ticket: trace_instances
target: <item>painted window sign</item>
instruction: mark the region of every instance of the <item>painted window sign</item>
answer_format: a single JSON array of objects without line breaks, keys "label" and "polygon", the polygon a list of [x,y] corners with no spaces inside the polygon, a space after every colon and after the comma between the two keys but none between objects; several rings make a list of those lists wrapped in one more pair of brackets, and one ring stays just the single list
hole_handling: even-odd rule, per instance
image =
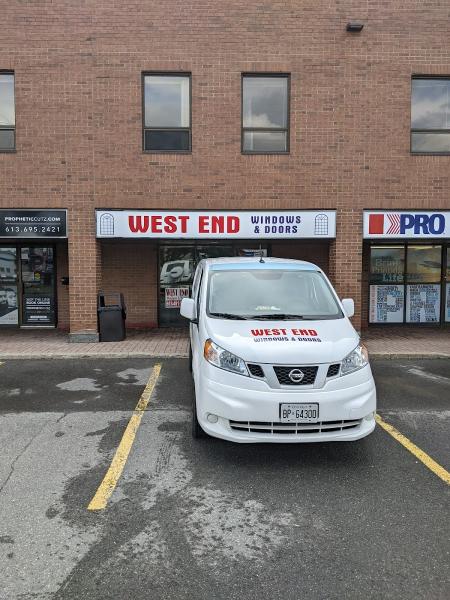
[{"label": "painted window sign", "polygon": [[364,239],[415,238],[443,238],[450,237],[450,211],[422,212],[415,211],[411,212],[383,211],[364,211]]},{"label": "painted window sign", "polygon": [[440,284],[412,284],[407,286],[406,322],[411,323],[434,323],[439,322],[440,314]]},{"label": "painted window sign", "polygon": [[187,285],[186,287],[169,287],[165,288],[165,308],[179,308],[184,297],[189,297],[190,293],[190,289]]},{"label": "painted window sign", "polygon": [[223,211],[188,212],[168,211],[142,211],[114,210],[104,211],[98,210],[96,214],[98,238],[116,237],[121,238],[209,239],[218,238],[252,239],[283,238],[293,239],[310,238],[334,238],[336,234],[336,211],[243,211],[239,212]]},{"label": "painted window sign", "polygon": [[369,319],[370,323],[403,323],[404,301],[404,285],[370,285],[370,300]]}]

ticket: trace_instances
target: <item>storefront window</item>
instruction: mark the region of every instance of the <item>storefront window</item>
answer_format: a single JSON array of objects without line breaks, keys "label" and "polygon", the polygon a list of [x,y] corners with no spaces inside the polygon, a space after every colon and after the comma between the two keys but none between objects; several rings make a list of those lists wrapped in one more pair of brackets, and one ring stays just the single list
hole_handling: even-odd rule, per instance
[{"label": "storefront window", "polygon": [[386,246],[384,247],[376,247],[372,248],[371,257],[371,283],[403,283],[404,277],[405,247],[392,247]]},{"label": "storefront window", "polygon": [[445,321],[450,323],[450,246],[446,250],[446,287],[445,294],[446,292],[445,309]]},{"label": "storefront window", "polygon": [[18,325],[18,298],[17,275],[17,253],[15,247],[0,247],[0,325]]},{"label": "storefront window", "polygon": [[230,245],[222,245],[211,244],[207,245],[175,246],[161,246],[159,252],[159,322],[161,326],[187,326],[187,321],[180,316],[179,309],[183,297],[190,297],[195,270],[198,263],[201,259],[229,256],[235,256],[235,249]]},{"label": "storefront window", "polygon": [[179,308],[183,297],[189,297],[195,270],[195,250],[193,246],[164,246],[160,248],[159,261],[159,271],[160,269],[159,282],[160,289],[159,298],[159,319],[161,324],[167,326],[179,326],[182,322],[179,313]]},{"label": "storefront window", "polygon": [[422,283],[432,283],[439,282],[441,278],[441,266],[442,246],[429,246],[408,246],[407,251],[407,271],[406,276],[407,282]]},{"label": "storefront window", "polygon": [[[442,253],[442,245],[408,245],[406,246],[375,246],[371,248],[370,265],[370,282],[369,323],[438,323],[441,319]],[[446,320],[450,321],[450,292],[446,284]]]}]

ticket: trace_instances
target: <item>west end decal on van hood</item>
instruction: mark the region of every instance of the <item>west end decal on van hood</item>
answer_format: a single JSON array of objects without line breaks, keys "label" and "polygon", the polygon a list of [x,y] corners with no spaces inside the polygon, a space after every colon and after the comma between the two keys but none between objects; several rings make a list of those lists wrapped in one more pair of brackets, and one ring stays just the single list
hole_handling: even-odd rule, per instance
[{"label": "west end decal on van hood", "polygon": [[258,320],[240,321],[211,318],[207,318],[205,323],[208,336],[217,344],[235,354],[246,361],[261,363],[294,364],[315,364],[336,362],[346,357],[357,345],[359,341],[359,336],[346,319],[311,321],[264,321]]},{"label": "west end decal on van hood", "polygon": [[253,329],[252,328],[251,333],[255,342],[280,341],[294,341],[317,342],[321,342],[318,332],[314,329],[296,328],[288,328],[284,327],[282,328],[275,328]]}]

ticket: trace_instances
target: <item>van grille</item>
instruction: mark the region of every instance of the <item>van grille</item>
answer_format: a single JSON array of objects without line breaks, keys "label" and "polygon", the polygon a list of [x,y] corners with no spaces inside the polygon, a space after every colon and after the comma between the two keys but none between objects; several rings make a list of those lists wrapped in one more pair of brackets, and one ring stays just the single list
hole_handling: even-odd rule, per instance
[{"label": "van grille", "polygon": [[231,429],[242,432],[257,433],[261,433],[269,435],[278,434],[286,434],[290,435],[337,432],[358,427],[361,423],[361,419],[357,420],[322,421],[315,423],[287,423],[275,422],[229,421]]},{"label": "van grille", "polygon": [[332,377],[336,376],[339,372],[340,368],[340,363],[336,364],[333,364],[329,366],[327,374],[327,377]]},{"label": "van grille", "polygon": [[[297,385],[310,385],[314,384],[317,375],[318,367],[316,366],[294,367],[296,366],[275,366],[273,367],[279,382],[282,385],[290,385],[288,386]],[[304,376],[302,380],[298,382],[292,381],[289,376],[289,374],[293,369],[299,370],[303,372]]]},{"label": "van grille", "polygon": [[250,374],[254,377],[258,377],[263,378],[264,374],[263,370],[260,365],[254,364],[247,364],[248,370],[249,368]]}]

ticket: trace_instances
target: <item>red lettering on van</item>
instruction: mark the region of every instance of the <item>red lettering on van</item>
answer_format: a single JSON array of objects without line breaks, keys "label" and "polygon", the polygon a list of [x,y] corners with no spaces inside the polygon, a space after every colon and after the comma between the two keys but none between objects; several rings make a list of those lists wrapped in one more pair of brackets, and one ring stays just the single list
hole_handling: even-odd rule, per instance
[{"label": "red lettering on van", "polygon": [[318,332],[316,330],[312,329],[292,329],[292,334],[307,337],[316,337],[318,336]]}]

